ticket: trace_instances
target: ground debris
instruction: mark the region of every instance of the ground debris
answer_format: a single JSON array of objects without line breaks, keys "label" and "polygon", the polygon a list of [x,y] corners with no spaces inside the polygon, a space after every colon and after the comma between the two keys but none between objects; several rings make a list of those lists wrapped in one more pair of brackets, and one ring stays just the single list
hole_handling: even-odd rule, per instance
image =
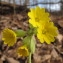
[{"label": "ground debris", "polygon": [[[1,35],[1,31],[5,28],[9,28],[14,30],[19,29],[23,29],[24,31],[28,30],[29,26],[28,28],[28,19],[29,19],[27,15],[28,14],[24,12],[24,13],[21,12],[20,14],[16,14],[15,17],[13,14],[7,15],[4,16],[4,15],[1,16],[0,25],[0,63],[5,63],[3,62],[10,63],[25,63],[27,59],[27,58],[22,59],[24,58],[22,57],[18,57],[16,53],[16,48],[21,46],[22,45],[21,38],[18,40],[17,41],[17,42],[14,46],[9,48],[7,51],[8,52],[5,52],[7,47],[7,45],[4,45],[2,39]],[[37,39],[36,49],[35,53],[33,55],[33,59],[32,57],[33,62],[31,63],[63,63],[63,19],[62,21],[63,17],[63,16],[58,16],[54,15],[56,16],[51,15],[51,19],[58,28],[59,32],[58,36],[56,38],[55,42],[50,44],[49,45],[45,43],[43,44],[41,44]]]}]

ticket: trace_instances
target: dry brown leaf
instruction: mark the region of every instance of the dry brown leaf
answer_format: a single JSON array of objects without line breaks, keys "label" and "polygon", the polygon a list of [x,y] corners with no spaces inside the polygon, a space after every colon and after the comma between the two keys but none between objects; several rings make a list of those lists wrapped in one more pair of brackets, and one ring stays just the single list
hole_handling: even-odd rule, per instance
[{"label": "dry brown leaf", "polygon": [[6,58],[9,63],[18,63],[20,62],[12,58],[6,57],[8,58]]},{"label": "dry brown leaf", "polygon": [[63,35],[62,34],[58,34],[58,36],[56,38],[58,39],[59,43],[61,43],[63,38]]},{"label": "dry brown leaf", "polygon": [[43,62],[50,59],[51,57],[51,55],[47,54],[49,55],[44,55],[42,59],[42,63]]},{"label": "dry brown leaf", "polygon": [[2,61],[5,61],[6,57],[6,55],[3,55],[1,58]]},{"label": "dry brown leaf", "polygon": [[17,15],[18,20],[22,20],[23,18],[23,16],[18,14]]},{"label": "dry brown leaf", "polygon": [[61,25],[59,26],[63,28],[63,21],[58,21],[58,24]]},{"label": "dry brown leaf", "polygon": [[8,50],[7,55],[10,57],[15,57],[16,59],[17,55],[16,50],[14,49],[10,50]]},{"label": "dry brown leaf", "polygon": [[53,49],[51,53],[52,57],[57,58],[59,56],[55,49]]},{"label": "dry brown leaf", "polygon": [[33,56],[34,58],[34,63],[41,63],[41,56],[39,56],[39,55],[35,53]]},{"label": "dry brown leaf", "polygon": [[4,63],[3,62],[0,58],[0,63]]}]

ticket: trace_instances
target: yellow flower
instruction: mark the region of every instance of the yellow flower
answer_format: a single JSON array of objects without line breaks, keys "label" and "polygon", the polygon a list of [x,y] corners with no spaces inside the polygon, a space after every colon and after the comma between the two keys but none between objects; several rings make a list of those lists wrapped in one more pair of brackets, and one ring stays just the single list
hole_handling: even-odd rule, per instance
[{"label": "yellow flower", "polygon": [[18,55],[21,56],[25,57],[29,55],[29,52],[27,47],[26,46],[22,46],[18,48],[17,51]]},{"label": "yellow flower", "polygon": [[3,30],[2,34],[3,36],[2,35],[2,40],[4,40],[4,44],[7,44],[9,46],[13,46],[16,42],[16,36],[15,32],[7,28]]},{"label": "yellow flower", "polygon": [[43,22],[41,26],[37,29],[37,37],[40,41],[42,43],[47,42],[45,43],[50,44],[52,41],[53,43],[55,39],[53,38],[57,36],[58,32],[57,27],[54,26],[53,22]]},{"label": "yellow flower", "polygon": [[43,8],[41,8],[37,6],[34,10],[34,8],[31,8],[29,13],[28,14],[28,15],[30,19],[29,18],[29,23],[33,25],[34,27],[38,27],[43,21],[50,21],[49,14],[50,13],[45,12],[45,9]]}]

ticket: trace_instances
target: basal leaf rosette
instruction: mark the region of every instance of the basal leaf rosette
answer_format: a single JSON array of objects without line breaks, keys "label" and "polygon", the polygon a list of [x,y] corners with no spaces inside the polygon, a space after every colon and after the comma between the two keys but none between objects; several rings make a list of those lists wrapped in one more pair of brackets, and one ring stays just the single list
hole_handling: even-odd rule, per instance
[{"label": "basal leaf rosette", "polygon": [[7,28],[5,28],[2,33],[3,37],[2,35],[2,39],[4,42],[4,44],[7,44],[9,46],[13,46],[16,42],[16,36],[15,32]]},{"label": "basal leaf rosette", "polygon": [[41,26],[37,29],[37,37],[40,41],[42,43],[47,42],[45,43],[50,44],[52,42],[54,42],[55,38],[58,34],[58,30],[56,26],[55,27],[53,22],[46,22],[44,21]]},{"label": "basal leaf rosette", "polygon": [[24,46],[19,47],[17,50],[18,56],[26,57],[29,56],[29,52],[27,47],[23,45]]},{"label": "basal leaf rosette", "polygon": [[33,25],[33,27],[37,27],[44,21],[50,21],[49,14],[50,13],[45,12],[45,9],[43,8],[41,8],[37,6],[36,8],[31,8],[29,13],[28,11],[28,15],[30,19],[29,18],[29,23]]}]

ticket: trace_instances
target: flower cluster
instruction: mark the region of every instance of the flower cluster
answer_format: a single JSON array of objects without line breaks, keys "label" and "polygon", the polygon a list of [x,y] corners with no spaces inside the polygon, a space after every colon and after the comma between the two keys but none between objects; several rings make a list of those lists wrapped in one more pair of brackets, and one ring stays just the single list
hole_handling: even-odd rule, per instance
[{"label": "flower cluster", "polygon": [[49,14],[50,13],[45,12],[45,9],[43,8],[41,8],[37,6],[34,10],[34,8],[30,9],[30,13],[29,11],[28,15],[30,19],[29,18],[29,23],[33,25],[33,27],[37,27],[37,36],[41,43],[47,42],[45,43],[49,44],[51,44],[49,43],[54,42],[54,37],[57,36],[58,32],[57,33],[57,29],[54,25],[52,21],[50,21]]},{"label": "flower cluster", "polygon": [[32,24],[28,27],[30,28],[26,31],[20,29],[18,30],[14,30],[14,31],[10,29],[6,28],[3,30],[2,35],[2,40],[5,42],[3,43],[9,46],[13,46],[16,42],[17,38],[18,37],[22,38],[22,44],[23,42],[22,46],[18,47],[17,51],[18,55],[24,57],[22,56],[27,57],[28,55],[29,59],[28,57],[29,61],[29,63],[31,63],[31,53],[32,55],[35,51],[35,47],[36,43],[35,36],[35,34],[40,41],[42,43],[46,42],[47,44],[51,44],[49,43],[54,42],[55,38],[56,37],[58,33],[58,29],[57,28],[51,20],[50,22],[49,14],[50,13],[46,12],[44,8],[41,8],[37,6],[36,8],[31,8],[29,13],[28,11],[28,15],[30,19],[29,20],[29,24]]},{"label": "flower cluster", "polygon": [[[7,28],[5,28],[2,33],[2,40],[5,42],[3,43],[9,46],[13,46],[16,42],[17,38],[17,34],[12,30]],[[20,46],[17,51],[18,55],[21,56],[28,56],[29,54],[28,48],[27,47],[23,45],[24,46]]]}]

